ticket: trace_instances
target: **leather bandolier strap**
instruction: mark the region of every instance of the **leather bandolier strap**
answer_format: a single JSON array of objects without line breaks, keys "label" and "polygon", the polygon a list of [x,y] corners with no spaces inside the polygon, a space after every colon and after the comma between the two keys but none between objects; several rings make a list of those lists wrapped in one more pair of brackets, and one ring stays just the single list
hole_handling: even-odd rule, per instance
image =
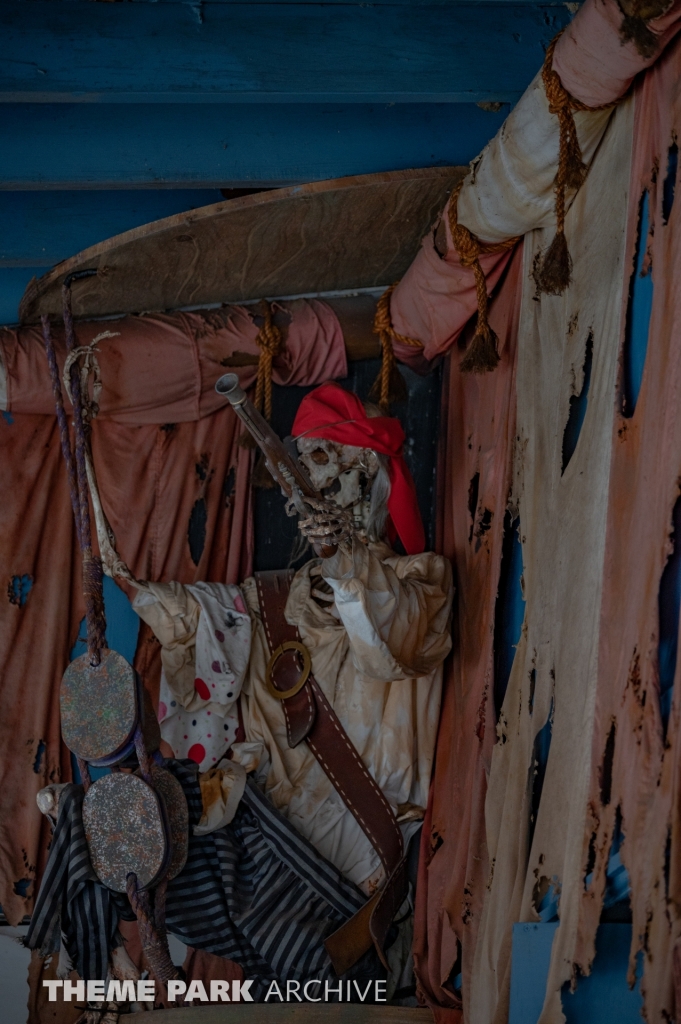
[{"label": "leather bandolier strap", "polygon": [[286,622],[285,611],[293,570],[255,573],[262,618],[271,655],[267,673],[268,691],[282,701],[289,746],[294,747],[305,741],[378,854],[386,875],[385,885],[370,898],[364,907],[326,940],[325,945],[337,974],[342,975],[374,945],[383,964],[388,967],[383,949],[388,930],[407,894],[407,875],[403,839],[397,820],[386,798],[369,772],[310,670],[310,657],[303,645],[297,627]]}]

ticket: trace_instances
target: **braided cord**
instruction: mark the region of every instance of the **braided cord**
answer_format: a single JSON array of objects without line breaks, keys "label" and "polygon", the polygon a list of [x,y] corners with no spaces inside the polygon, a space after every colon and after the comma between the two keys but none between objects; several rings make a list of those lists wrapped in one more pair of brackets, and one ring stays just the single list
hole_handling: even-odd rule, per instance
[{"label": "braided cord", "polygon": [[[80,543],[82,554],[82,574],[83,590],[86,612],[88,650],[93,667],[100,664],[102,651],[106,646],[106,623],[103,598],[103,575],[101,559],[93,554],[91,532],[89,498],[86,464],[87,447],[89,442],[86,432],[83,397],[78,367],[75,361],[71,366],[70,379],[74,416],[76,477],[78,489],[80,516]],[[71,304],[70,282],[66,281],[62,287],[63,313],[67,354],[76,349]]]},{"label": "braided cord", "polygon": [[41,318],[43,339],[46,351],[56,410],[56,415],[60,436],[61,449],[67,471],[70,498],[73,511],[78,542],[82,548],[80,510],[77,480],[67,421],[53,340],[51,334],[48,314],[43,314]]},{"label": "braided cord", "polygon": [[272,366],[273,360],[282,350],[284,339],[283,332],[273,321],[271,305],[264,299],[261,304],[264,321],[256,338],[256,342],[260,348],[254,405],[265,417],[269,422],[272,414]]},{"label": "braided cord", "polygon": [[458,221],[458,199],[463,185],[462,181],[453,192],[449,205],[449,225],[452,239],[462,267],[472,269],[476,287],[477,317],[475,334],[460,364],[460,371],[478,373],[493,370],[500,361],[497,346],[497,336],[489,324],[489,306],[486,280],[480,261],[481,256],[499,254],[506,252],[514,248],[522,236],[517,236],[495,243],[486,243],[479,240],[476,235]]},{"label": "braided cord", "polygon": [[391,386],[398,371],[393,345],[393,341],[415,348],[422,349],[424,345],[419,341],[396,331],[392,323],[390,304],[392,293],[399,282],[395,282],[385,291],[378,301],[373,323],[373,333],[378,334],[381,350],[381,370],[372,390],[376,391],[379,405],[383,411],[387,413],[389,409],[391,396]]},{"label": "braided cord", "polygon": [[559,128],[559,151],[558,166],[554,182],[556,229],[555,237],[538,262],[534,275],[539,293],[560,295],[570,283],[572,264],[565,237],[566,191],[579,189],[585,180],[587,169],[583,160],[573,112],[596,112],[612,108],[616,103],[610,103],[598,106],[589,106],[573,97],[564,87],[557,72],[553,68],[553,59],[556,45],[563,31],[553,38],[547,49],[542,70],[542,79],[550,113],[558,118]]}]

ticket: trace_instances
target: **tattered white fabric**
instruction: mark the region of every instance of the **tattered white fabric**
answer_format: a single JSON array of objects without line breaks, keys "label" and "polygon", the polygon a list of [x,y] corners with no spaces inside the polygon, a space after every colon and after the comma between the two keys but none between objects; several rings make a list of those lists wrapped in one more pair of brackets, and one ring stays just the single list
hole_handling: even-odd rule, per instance
[{"label": "tattered white fabric", "polygon": [[[398,816],[406,839],[417,829],[426,807],[440,705],[442,663],[451,646],[449,620],[452,595],[451,567],[446,559],[432,553],[400,557],[384,544],[365,545],[355,539],[351,553],[340,550],[332,559],[308,562],[294,577],[286,610],[287,621],[297,624],[303,641],[310,651],[314,675],[364,762]],[[246,581],[243,591],[256,623],[249,676],[243,692],[242,706],[247,740],[261,743],[263,754],[257,776],[273,803],[317,849],[349,878],[369,893],[380,884],[383,874],[378,857],[359,825],[306,745],[289,748],[281,702],[272,697],[265,686],[265,671],[269,653],[260,617],[255,581]],[[312,596],[311,568],[319,564],[336,600],[331,604],[319,602]]]},{"label": "tattered white fabric", "polygon": [[[550,112],[540,72],[507,119],[503,128],[488,145],[474,163],[460,193],[457,208],[459,221],[486,243],[502,241],[536,228],[555,226],[555,211],[554,182],[558,165],[559,147],[559,125],[557,117]],[[612,113],[611,107],[603,111],[574,113],[575,123],[585,165],[590,165]]]},{"label": "tattered white fabric", "polygon": [[[525,263],[517,369],[517,437],[515,446],[513,502],[519,509],[523,547],[525,622],[500,716],[486,803],[487,836],[491,874],[476,949],[469,1018],[473,1024],[501,1024],[507,1020],[512,926],[515,921],[538,921],[541,900],[552,891],[559,904],[560,925],[554,937],[545,1005],[538,1024],[562,1024],[561,986],[572,978],[579,933],[589,839],[589,794],[592,772],[592,741],[596,700],[598,648],[611,448],[622,317],[622,271],[625,250],[632,144],[633,102],[625,101],[612,118],[585,188],[579,191],[566,220],[566,234],[574,262],[573,283],[563,296],[535,299],[531,276],[533,260],[551,238],[551,227],[525,237]],[[553,733],[531,849],[528,845],[535,737],[550,720]],[[593,359],[586,415],[575,451],[564,466],[563,440],[572,398],[582,391],[588,349]]]},{"label": "tattered white fabric", "polygon": [[[558,165],[560,136],[558,117],[550,111],[540,72],[510,114],[502,128],[474,162],[461,190],[457,208],[459,221],[483,241],[496,242],[555,224],[554,201],[554,182]],[[672,0],[666,13],[650,23],[649,28],[659,43],[647,57],[642,57],[631,42],[626,45],[621,35],[622,11],[616,0],[602,0],[584,5],[558,41],[554,53],[553,66],[566,90],[577,99],[591,107],[614,104],[625,95],[636,75],[644,68],[653,63],[678,30],[679,2]],[[574,119],[584,164],[590,166],[614,110],[613,105],[601,110],[574,111]]]},{"label": "tattered white fabric", "polygon": [[188,757],[199,763],[202,772],[216,765],[235,741],[239,724],[237,702],[248,665],[251,643],[251,623],[239,587],[235,585],[199,583],[192,585],[150,583],[148,588],[136,594],[133,607],[152,629],[162,645],[162,669],[158,711],[162,737],[172,748],[176,757]]}]

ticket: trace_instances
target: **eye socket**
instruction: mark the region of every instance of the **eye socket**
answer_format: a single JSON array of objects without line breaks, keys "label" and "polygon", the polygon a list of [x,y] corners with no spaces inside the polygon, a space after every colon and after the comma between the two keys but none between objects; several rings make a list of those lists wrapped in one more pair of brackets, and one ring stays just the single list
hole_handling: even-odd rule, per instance
[{"label": "eye socket", "polygon": [[327,452],[320,448],[319,448],[312,451],[309,456],[315,464],[320,465],[327,465],[329,461],[329,457]]}]

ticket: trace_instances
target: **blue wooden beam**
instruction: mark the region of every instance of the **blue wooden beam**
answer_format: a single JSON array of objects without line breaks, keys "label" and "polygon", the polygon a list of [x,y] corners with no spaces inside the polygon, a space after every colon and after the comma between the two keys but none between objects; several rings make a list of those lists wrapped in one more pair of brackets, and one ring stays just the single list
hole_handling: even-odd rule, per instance
[{"label": "blue wooden beam", "polygon": [[39,191],[0,192],[0,268],[28,268],[53,265],[91,245],[140,225],[178,213],[222,201],[223,197],[218,189],[167,190],[122,190],[106,192],[86,191],[73,192]]},{"label": "blue wooden beam", "polygon": [[31,268],[0,268],[0,325],[14,324],[18,323],[18,307],[26,287],[33,277],[41,277],[50,267],[37,265]]},{"label": "blue wooden beam", "polygon": [[280,105],[134,105],[5,105],[0,116],[0,189],[76,189],[81,188],[278,186],[386,170],[467,164],[498,130],[510,107],[489,113],[473,104],[339,105],[322,104]]},{"label": "blue wooden beam", "polygon": [[503,2],[413,5],[199,3],[195,4],[93,3],[88,0],[15,2],[0,2],[0,102],[178,103],[426,102],[515,101],[541,64],[547,43],[572,17],[566,6]]},{"label": "blue wooden beam", "polygon": [[[410,7],[431,6],[457,7],[463,4],[470,6],[475,5],[483,7],[491,4],[502,3],[511,3],[517,5],[536,5],[537,0],[371,0],[371,6],[406,6]],[[257,3],[276,4],[295,6],[317,5],[321,2],[327,5],[331,4],[347,6],[367,6],[367,0],[251,0],[251,6]],[[193,10],[195,17],[201,16],[206,0],[127,0],[134,3],[173,4],[185,5]],[[243,4],[245,0],[207,0],[211,3],[220,3],[230,5],[238,5]],[[544,6],[561,6],[565,5],[566,0],[544,0]],[[583,0],[579,0],[574,4],[575,10],[580,6]]]}]

